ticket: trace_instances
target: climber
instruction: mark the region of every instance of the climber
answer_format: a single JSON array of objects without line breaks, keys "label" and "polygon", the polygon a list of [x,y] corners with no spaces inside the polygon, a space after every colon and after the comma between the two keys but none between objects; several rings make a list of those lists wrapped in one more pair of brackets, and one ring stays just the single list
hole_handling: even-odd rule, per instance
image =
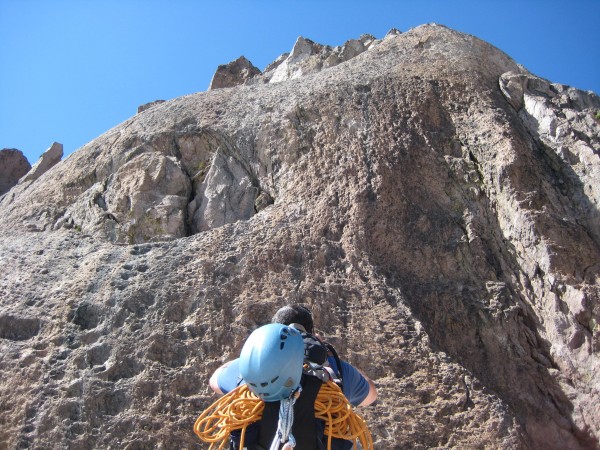
[{"label": "climber", "polygon": [[[268,447],[270,441],[277,435],[278,419],[280,412],[280,400],[291,392],[289,386],[285,389],[278,383],[293,380],[294,389],[299,385],[294,375],[298,370],[297,356],[290,356],[296,349],[299,335],[302,352],[300,364],[319,359],[317,367],[325,366],[330,374],[327,378],[336,380],[342,387],[345,397],[353,406],[368,405],[374,402],[377,397],[375,385],[371,380],[345,361],[341,361],[332,347],[313,335],[313,325],[312,312],[302,305],[290,305],[279,309],[272,319],[273,324],[258,329],[249,337],[239,358],[218,368],[210,379],[210,386],[216,392],[221,394],[229,392],[241,384],[247,383],[250,390],[266,402],[262,418],[249,432],[245,441],[250,443],[250,448]],[[327,438],[324,434],[324,421],[315,419],[314,403],[325,377],[317,374],[318,370],[311,372],[307,371],[305,366],[297,405],[292,407],[295,418],[292,433],[298,442],[298,450],[326,448]],[[270,339],[277,341],[277,335],[283,332],[289,333],[290,338],[285,340],[295,345],[284,345],[281,350],[278,346],[282,341],[270,346],[262,345]],[[330,439],[331,449],[349,449],[353,447],[352,441],[335,438]],[[232,448],[237,449],[239,445],[239,434],[232,433]],[[266,386],[262,387],[261,381],[264,377],[269,378]],[[273,334],[267,339],[267,330]],[[258,442],[259,446],[253,447],[253,442]],[[255,332],[262,338],[256,338]]]},{"label": "climber", "polygon": [[[339,359],[333,348],[329,346],[330,353],[327,358],[328,364],[342,382],[342,392],[353,406],[366,406],[372,404],[377,398],[377,393],[375,385],[366,375],[345,361]],[[293,325],[298,329],[312,335],[314,331],[314,326],[312,312],[303,305],[294,304],[282,307],[275,314],[271,320],[272,323],[278,323],[286,325]],[[239,358],[220,366],[211,376],[209,384],[213,391],[219,394],[227,393],[243,382],[239,370]]]}]

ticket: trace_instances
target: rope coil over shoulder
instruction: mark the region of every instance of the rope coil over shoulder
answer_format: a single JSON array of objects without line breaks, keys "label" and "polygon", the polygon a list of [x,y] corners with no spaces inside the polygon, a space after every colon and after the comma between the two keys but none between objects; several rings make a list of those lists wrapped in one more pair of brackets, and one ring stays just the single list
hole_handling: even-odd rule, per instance
[{"label": "rope coil over shoulder", "polygon": [[[230,433],[235,430],[241,430],[240,448],[244,448],[244,443],[246,428],[251,424],[261,419],[264,408],[264,402],[251,393],[246,385],[241,385],[216,401],[199,416],[194,425],[194,432],[201,440],[210,444],[209,450],[224,450],[228,444]],[[327,450],[331,449],[332,438],[338,438],[353,441],[355,445],[359,442],[364,450],[374,450],[373,439],[364,420],[353,409],[339,387],[333,382],[329,381],[322,385],[315,401],[315,417],[325,421],[325,433],[328,437]]]}]

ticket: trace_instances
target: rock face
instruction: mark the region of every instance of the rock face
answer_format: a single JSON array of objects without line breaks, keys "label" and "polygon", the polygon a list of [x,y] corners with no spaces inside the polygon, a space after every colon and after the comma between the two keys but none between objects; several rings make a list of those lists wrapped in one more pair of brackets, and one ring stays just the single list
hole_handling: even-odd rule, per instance
[{"label": "rock face", "polygon": [[[256,82],[174,99],[134,117],[86,145],[33,182],[18,184],[0,202],[0,448],[203,448],[191,431],[196,416],[215,399],[206,385],[217,365],[237,355],[246,336],[286,302],[304,302],[314,309],[317,329],[349,360],[372,377],[379,388],[378,404],[360,411],[370,424],[378,449],[431,448],[591,449],[599,447],[600,247],[598,224],[599,149],[598,96],[536,78],[490,44],[440,26],[426,25],[401,34],[394,33],[339,65],[310,64],[300,77],[289,63],[278,83]],[[317,58],[319,46],[304,41],[276,65]]]},{"label": "rock face", "polygon": [[31,169],[31,166],[27,159],[22,152],[16,149],[5,149],[0,150],[0,196],[9,191],[19,180],[23,176]]},{"label": "rock face", "polygon": [[156,100],[152,102],[151,102],[141,105],[137,108],[137,113],[140,113],[146,110],[163,103],[166,101],[164,100]]},{"label": "rock face", "polygon": [[260,70],[257,68],[248,60],[243,55],[237,59],[225,65],[219,66],[210,83],[209,90],[237,86],[245,83],[249,79],[256,75],[260,74]]},{"label": "rock face", "polygon": [[598,166],[598,150],[600,146],[600,138],[597,133],[598,127],[597,113],[600,107],[597,96],[591,96],[579,90],[557,84],[553,84],[526,74],[516,74],[509,72],[501,76],[500,87],[503,93],[517,111],[521,120],[535,138],[542,142],[550,164],[558,170],[563,164],[570,168],[564,175],[568,177],[569,184],[579,185],[579,191],[572,199],[576,212],[575,221],[584,221],[586,229],[593,235],[596,242],[600,242],[600,186],[600,166]]},{"label": "rock face", "polygon": [[[365,34],[358,39],[350,39],[342,46],[332,47],[316,43],[301,36],[297,40],[291,52],[283,54],[272,63],[262,72],[243,56],[228,64],[219,66],[212,79],[209,90],[226,87],[232,87],[244,84],[275,83],[297,78],[329,68],[351,59],[379,43],[372,35]],[[394,29],[386,37],[395,36],[401,33]]]},{"label": "rock face", "polygon": [[36,180],[61,160],[63,155],[63,145],[55,141],[41,156],[37,163],[36,163],[26,175],[19,181],[23,183]]},{"label": "rock face", "polygon": [[348,40],[344,45],[336,47],[325,46],[302,37],[298,38],[291,52],[280,56],[275,62],[268,66],[262,74],[254,78],[252,82],[274,83],[297,78],[329,68],[351,59],[379,43],[373,36],[366,34],[357,39]]}]

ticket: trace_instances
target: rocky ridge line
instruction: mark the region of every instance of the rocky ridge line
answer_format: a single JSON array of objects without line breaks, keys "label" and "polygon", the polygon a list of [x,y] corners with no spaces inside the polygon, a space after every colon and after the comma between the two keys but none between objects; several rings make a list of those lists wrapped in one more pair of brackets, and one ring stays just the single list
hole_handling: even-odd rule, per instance
[{"label": "rocky ridge line", "polygon": [[[227,87],[232,87],[244,84],[250,85],[260,83],[275,83],[298,78],[307,75],[332,67],[347,61],[376,46],[382,41],[369,34],[365,34],[356,39],[352,39],[339,46],[333,47],[317,43],[301,36],[297,39],[291,52],[281,55],[262,72],[243,56],[226,65],[219,66],[209,86],[209,90]],[[385,39],[399,35],[400,31],[392,28],[384,38]]]}]

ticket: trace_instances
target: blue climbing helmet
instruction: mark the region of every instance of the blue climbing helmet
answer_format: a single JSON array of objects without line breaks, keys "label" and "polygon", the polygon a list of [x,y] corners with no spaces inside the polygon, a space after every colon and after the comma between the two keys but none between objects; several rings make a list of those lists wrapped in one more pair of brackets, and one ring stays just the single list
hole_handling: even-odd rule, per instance
[{"label": "blue climbing helmet", "polygon": [[269,324],[256,329],[247,339],[240,354],[239,365],[240,373],[250,390],[257,396],[263,400],[269,402],[279,401],[287,398],[299,387],[303,370],[304,354],[304,343],[301,333],[294,328],[281,324]]}]

